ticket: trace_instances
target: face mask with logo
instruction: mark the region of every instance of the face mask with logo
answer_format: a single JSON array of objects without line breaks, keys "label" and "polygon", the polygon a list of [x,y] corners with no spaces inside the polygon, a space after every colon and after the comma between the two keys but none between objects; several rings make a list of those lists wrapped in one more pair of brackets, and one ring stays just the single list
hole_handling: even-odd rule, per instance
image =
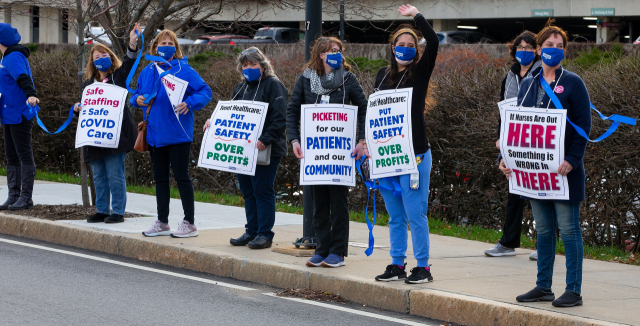
[{"label": "face mask with logo", "polygon": [[555,48],[542,48],[541,54],[541,58],[544,64],[545,64],[550,67],[554,67],[559,65],[560,63],[564,58],[564,50],[562,49],[557,48],[553,47]]},{"label": "face mask with logo", "polygon": [[94,65],[99,71],[104,72],[108,71],[112,64],[111,60],[109,56],[108,56],[95,60],[94,61]]},{"label": "face mask with logo", "polygon": [[535,53],[534,52],[526,51],[517,51],[515,57],[518,62],[523,66],[528,66],[533,61],[535,57]]},{"label": "face mask with logo", "polygon": [[342,54],[340,53],[332,53],[330,54],[326,54],[326,63],[333,69],[337,69],[342,65],[343,59]]},{"label": "face mask with logo", "polygon": [[157,50],[157,52],[158,56],[168,61],[174,55],[176,51],[176,48],[173,46],[159,46]]},{"label": "face mask with logo", "polygon": [[417,52],[416,48],[406,47],[402,47],[396,46],[394,49],[394,54],[398,63],[402,65],[406,65],[410,64],[413,60],[417,53]]},{"label": "face mask with logo", "polygon": [[260,68],[246,68],[244,69],[243,70],[243,75],[247,82],[251,82],[259,80],[261,76],[261,73]]}]

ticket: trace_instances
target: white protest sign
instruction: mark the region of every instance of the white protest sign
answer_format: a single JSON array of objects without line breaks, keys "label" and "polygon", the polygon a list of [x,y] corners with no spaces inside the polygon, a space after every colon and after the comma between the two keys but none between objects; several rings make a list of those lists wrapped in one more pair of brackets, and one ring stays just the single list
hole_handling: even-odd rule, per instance
[{"label": "white protest sign", "polygon": [[[174,107],[181,103],[188,86],[188,82],[181,79],[170,74],[166,74],[162,79],[162,83],[173,107]],[[157,70],[161,75],[164,71],[156,63]],[[176,117],[178,117],[178,113],[176,111]]]},{"label": "white protest sign", "polygon": [[301,106],[301,135],[300,144],[304,157],[300,162],[300,185],[334,185],[355,186],[355,159],[350,156],[355,146],[358,106],[338,104],[313,104]]},{"label": "white protest sign", "polygon": [[219,101],[210,119],[210,126],[205,133],[202,141],[198,163],[199,167],[254,176],[255,172],[258,154],[256,143],[262,132],[268,109],[268,103],[247,101]]},{"label": "white protest sign", "polygon": [[97,147],[112,148],[118,148],[123,116],[123,110],[125,106],[128,90],[111,84],[96,82],[84,89],[81,104],[81,109],[76,134],[76,148],[88,145]]},{"label": "white protest sign", "polygon": [[500,145],[501,153],[507,167],[513,171],[509,180],[509,193],[517,194],[534,199],[547,199],[560,200],[569,199],[569,190],[567,178],[562,176],[557,173],[559,166],[564,160],[564,143],[566,124],[566,110],[529,108],[506,107],[501,112],[502,123],[501,128]]},{"label": "white protest sign", "polygon": [[374,179],[413,173],[417,171],[417,167],[413,144],[411,125],[411,116],[412,88],[402,88],[404,89],[377,91],[369,96],[366,118],[366,139],[369,153],[371,157],[370,165],[370,178]]}]

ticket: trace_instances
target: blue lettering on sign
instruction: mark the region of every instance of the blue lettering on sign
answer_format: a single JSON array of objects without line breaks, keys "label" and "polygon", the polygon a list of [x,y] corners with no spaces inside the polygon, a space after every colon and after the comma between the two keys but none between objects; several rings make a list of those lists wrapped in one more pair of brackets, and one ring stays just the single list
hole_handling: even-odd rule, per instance
[{"label": "blue lettering on sign", "polygon": [[101,142],[99,141],[94,141],[95,144],[101,144]]},{"label": "blue lettering on sign", "polygon": [[538,196],[545,196],[548,194],[544,193],[538,193]]},{"label": "blue lettering on sign", "polygon": [[340,179],[332,179],[333,182],[340,182]]},{"label": "blue lettering on sign", "polygon": [[402,169],[396,169],[396,172],[402,172]]},{"label": "blue lettering on sign", "polygon": [[232,170],[236,170],[236,167],[230,166],[229,169]]}]

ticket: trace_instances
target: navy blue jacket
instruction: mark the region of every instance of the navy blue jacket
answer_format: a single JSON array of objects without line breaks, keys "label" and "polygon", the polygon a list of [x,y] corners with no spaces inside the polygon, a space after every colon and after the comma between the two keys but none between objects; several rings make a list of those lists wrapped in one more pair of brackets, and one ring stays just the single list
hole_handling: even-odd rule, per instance
[{"label": "navy blue jacket", "polygon": [[[551,90],[563,85],[565,91],[556,94],[563,107],[567,112],[567,117],[575,124],[582,128],[589,135],[591,128],[591,114],[589,94],[583,81],[579,76],[560,67],[555,72],[555,81],[550,84]],[[565,135],[565,159],[573,168],[567,176],[570,196],[570,200],[555,200],[560,202],[579,203],[585,199],[585,171],[583,163],[583,159],[588,141],[577,133],[573,126],[567,124]],[[540,80],[543,68],[538,68],[533,73],[533,77],[526,78],[522,83],[518,95],[518,104],[524,107],[555,108],[554,103],[550,100],[549,96],[545,94],[540,103],[535,103],[540,85]]]}]

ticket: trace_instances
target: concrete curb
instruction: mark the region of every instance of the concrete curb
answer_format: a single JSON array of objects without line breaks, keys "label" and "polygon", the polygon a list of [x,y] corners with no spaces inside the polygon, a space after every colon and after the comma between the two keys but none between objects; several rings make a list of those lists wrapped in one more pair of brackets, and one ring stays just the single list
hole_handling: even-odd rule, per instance
[{"label": "concrete curb", "polygon": [[361,304],[465,325],[480,326],[490,325],[565,326],[611,326],[620,324],[606,322],[463,295],[434,290],[420,290],[398,289],[368,280],[351,277],[336,277],[313,272],[307,269],[300,269],[293,266],[254,259],[248,260],[212,250],[190,248],[174,244],[163,244],[144,239],[134,238],[130,235],[107,231],[97,231],[78,226],[33,218],[4,214],[0,213],[0,233],[101,252],[174,267],[273,286],[280,288],[306,288],[339,294],[345,299]]}]

